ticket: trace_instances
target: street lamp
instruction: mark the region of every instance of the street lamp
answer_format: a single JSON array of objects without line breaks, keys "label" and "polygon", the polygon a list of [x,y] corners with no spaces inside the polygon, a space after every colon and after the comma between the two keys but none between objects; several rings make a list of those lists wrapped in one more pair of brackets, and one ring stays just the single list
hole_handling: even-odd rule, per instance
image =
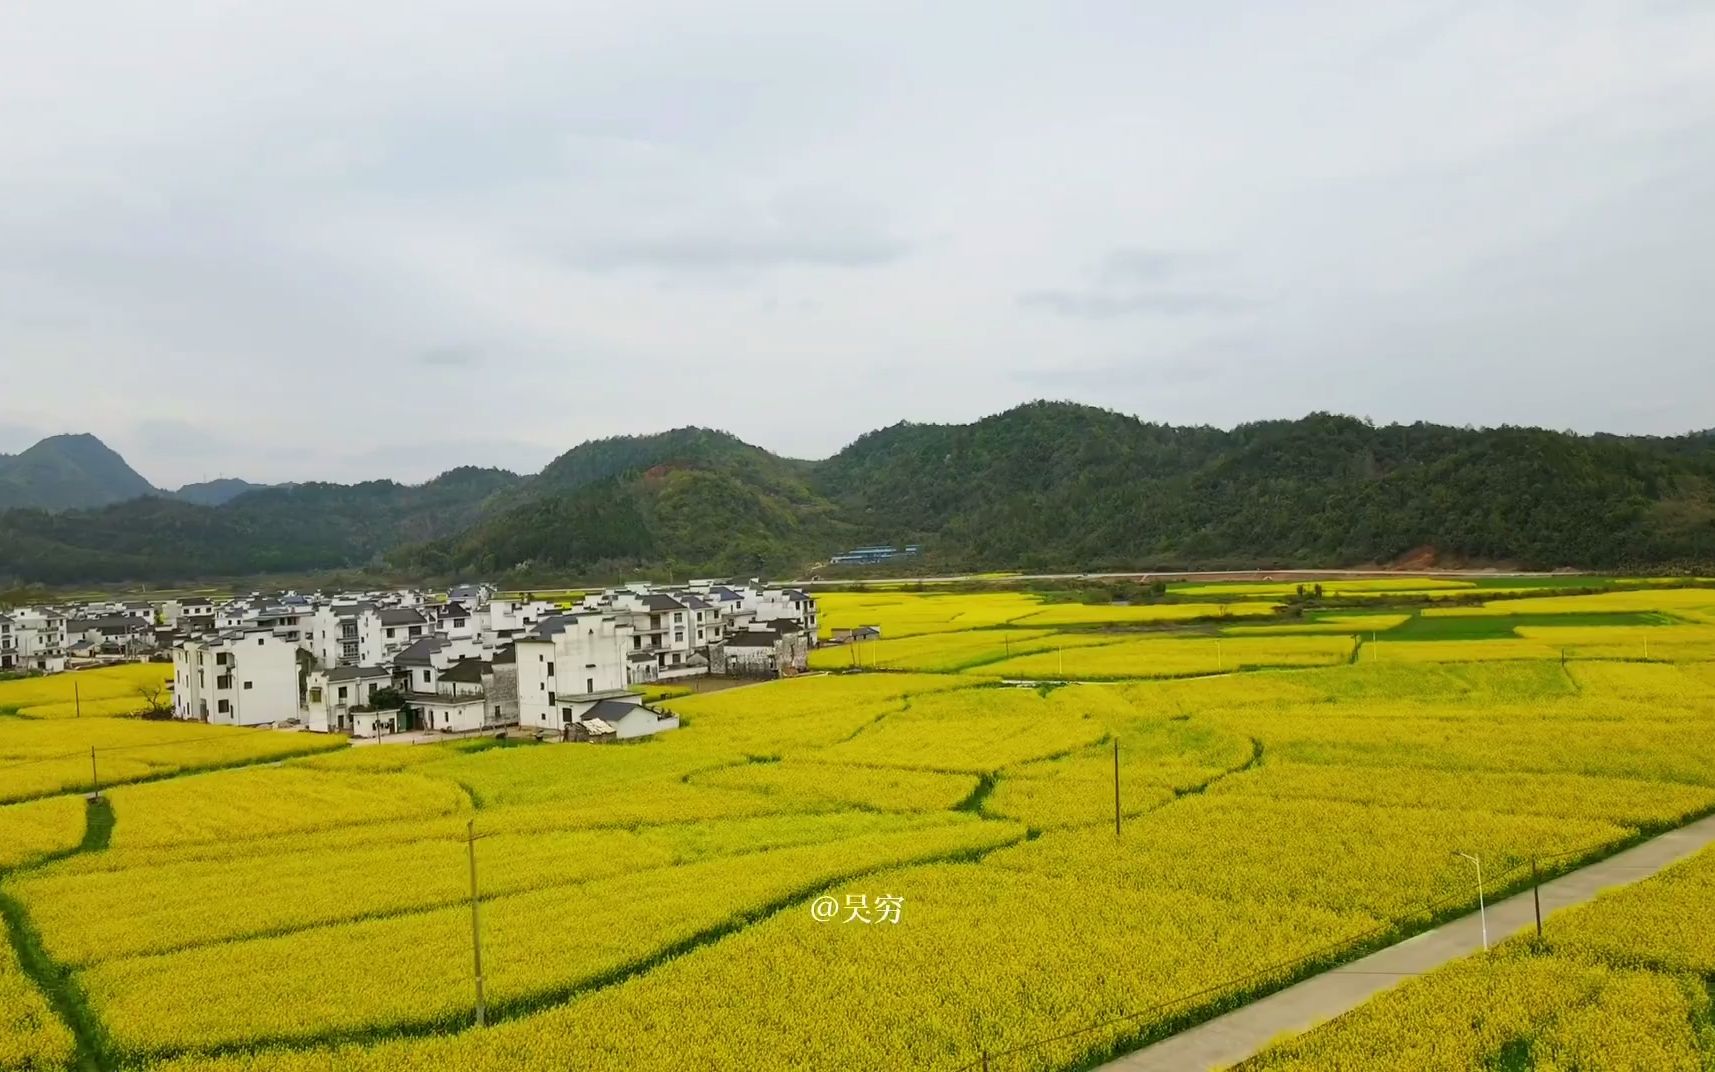
[{"label": "street lamp", "polygon": [[1486,921],[1486,907],[1484,901],[1483,884],[1480,857],[1459,851],[1453,854],[1473,862],[1476,866],[1477,880],[1477,890],[1479,898],[1479,908],[1482,931],[1483,951],[1489,950],[1488,935]]}]

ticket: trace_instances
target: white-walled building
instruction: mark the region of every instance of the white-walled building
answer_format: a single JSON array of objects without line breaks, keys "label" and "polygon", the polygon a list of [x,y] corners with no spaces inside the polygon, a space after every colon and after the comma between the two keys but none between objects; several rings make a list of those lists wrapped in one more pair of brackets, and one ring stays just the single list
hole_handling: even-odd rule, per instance
[{"label": "white-walled building", "polygon": [[161,620],[170,627],[178,627],[182,618],[202,618],[214,616],[215,610],[212,601],[206,597],[189,596],[165,601],[161,606]]},{"label": "white-walled building", "polygon": [[298,716],[297,645],[263,627],[185,641],[174,649],[174,714],[176,718],[232,725],[259,725],[286,721]]},{"label": "white-walled building", "polygon": [[499,679],[514,673],[509,666],[498,666],[473,657],[459,661],[439,674],[433,693],[409,693],[408,700],[422,715],[422,728],[447,732],[470,732],[517,722],[516,701],[508,702]]},{"label": "white-walled building", "polygon": [[537,635],[519,638],[514,644],[520,726],[557,731],[577,719],[578,712],[604,698],[625,695],[628,683],[627,659],[633,638],[632,626],[613,615],[597,611],[582,611],[558,616],[540,624]]},{"label": "white-walled building", "polygon": [[16,610],[11,616],[14,658],[9,667],[0,659],[0,666],[11,669],[30,669],[47,672],[58,672],[65,668],[67,637],[67,618],[64,612],[54,608],[35,607]]},{"label": "white-walled building", "polygon": [[318,732],[350,732],[354,726],[353,708],[369,706],[376,690],[392,687],[393,673],[388,667],[340,667],[312,671],[307,675],[303,718],[306,729]]},{"label": "white-walled building", "polygon": [[807,667],[808,639],[796,621],[780,620],[765,626],[760,624],[729,634],[717,657],[717,672],[739,676],[783,676],[804,671]]}]

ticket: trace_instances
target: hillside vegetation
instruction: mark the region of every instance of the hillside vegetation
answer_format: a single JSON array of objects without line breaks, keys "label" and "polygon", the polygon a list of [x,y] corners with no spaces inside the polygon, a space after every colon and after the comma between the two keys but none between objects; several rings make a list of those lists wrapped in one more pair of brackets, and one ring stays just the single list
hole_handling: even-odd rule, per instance
[{"label": "hillside vegetation", "polygon": [[1083,569],[1317,567],[1390,562],[1429,548],[1443,562],[1504,563],[1533,568],[1669,569],[1715,562],[1715,438],[1586,436],[1524,428],[1472,429],[1423,424],[1383,426],[1327,414],[1220,429],[1152,424],[1105,410],[1063,403],[1034,403],[967,425],[901,424],[866,434],[829,459],[815,463],[782,458],[721,432],[695,428],[587,442],[563,454],[534,478],[466,468],[414,489],[382,481],[348,487],[322,484],[249,492],[215,508],[147,500],[57,514],[12,511],[0,516],[0,575],[23,581],[152,580],[382,564],[415,574],[574,575],[593,580],[652,570],[672,573],[797,572],[852,544],[873,541],[922,544],[926,569]]}]

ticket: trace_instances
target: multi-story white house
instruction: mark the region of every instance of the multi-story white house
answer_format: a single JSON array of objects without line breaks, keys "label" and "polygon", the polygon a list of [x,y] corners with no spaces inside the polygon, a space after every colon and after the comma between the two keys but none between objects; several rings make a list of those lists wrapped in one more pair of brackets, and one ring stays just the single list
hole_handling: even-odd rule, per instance
[{"label": "multi-story white house", "polygon": [[787,675],[804,671],[807,667],[808,637],[796,621],[780,620],[766,624],[756,624],[729,634],[724,645],[716,654],[717,669],[723,674],[767,676]]},{"label": "multi-story white house", "polygon": [[516,666],[510,648],[493,662],[475,658],[465,658],[451,665],[438,675],[433,692],[409,694],[410,703],[422,714],[422,728],[447,732],[468,732],[517,723],[518,715]]},{"label": "multi-story white house", "polygon": [[318,732],[349,732],[354,724],[353,708],[367,707],[377,690],[392,687],[394,673],[387,667],[366,667],[344,666],[312,671],[307,675],[303,718],[306,729]]},{"label": "multi-story white house", "polygon": [[814,599],[800,590],[773,588],[753,588],[740,591],[757,624],[765,624],[780,621],[797,622],[814,644],[819,625],[817,605]]},{"label": "multi-story white house", "polygon": [[538,626],[538,634],[517,639],[514,646],[517,671],[517,689],[520,726],[560,731],[601,700],[628,695],[628,657],[634,637],[631,624],[614,614],[587,610],[556,616]]},{"label": "multi-story white house", "polygon": [[290,720],[298,715],[297,645],[266,628],[258,627],[184,641],[174,649],[174,717],[230,725],[260,725]]},{"label": "multi-story white house", "polygon": [[415,642],[434,633],[432,625],[417,608],[379,607],[370,601],[350,603],[336,603],[316,608],[307,645],[322,667],[383,665]]},{"label": "multi-story white house", "polygon": [[161,617],[163,622],[170,627],[178,627],[182,618],[203,618],[213,616],[215,611],[212,601],[205,597],[186,597],[168,600],[161,605]]},{"label": "multi-story white house", "polygon": [[391,659],[396,682],[405,692],[431,694],[435,692],[440,675],[462,660],[480,658],[483,653],[480,643],[474,638],[455,639],[436,635],[422,637]]},{"label": "multi-story white house", "polygon": [[58,672],[65,668],[67,638],[67,618],[64,612],[54,608],[36,607],[16,610],[11,617],[15,651],[14,669],[31,669],[48,672]]}]

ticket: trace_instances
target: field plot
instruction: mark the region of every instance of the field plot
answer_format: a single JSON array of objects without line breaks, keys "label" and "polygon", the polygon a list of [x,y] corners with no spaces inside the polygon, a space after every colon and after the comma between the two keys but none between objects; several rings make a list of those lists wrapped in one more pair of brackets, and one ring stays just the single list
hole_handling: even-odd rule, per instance
[{"label": "field plot", "polygon": [[1305,636],[1283,637],[1237,637],[1222,640],[1196,637],[1169,637],[1129,640],[1092,647],[1066,647],[983,665],[975,671],[983,675],[1017,679],[1107,680],[1128,678],[1181,677],[1269,667],[1324,666],[1349,661],[1356,647],[1353,636]]},{"label": "field plot", "polygon": [[1715,852],[1707,850],[1662,874],[1546,919],[1543,942],[1524,936],[1411,981],[1302,1036],[1282,1042],[1235,1068],[1237,1072],[1406,1072],[1430,1067],[1457,1072],[1482,1072],[1505,1067],[1703,1072],[1715,1047],[1708,978],[1715,973],[1715,929],[1709,925],[1707,907],[1715,898]]},{"label": "field plot", "polygon": [[1222,627],[1221,633],[1231,636],[1260,635],[1304,635],[1320,633],[1366,637],[1393,629],[1409,621],[1412,616],[1402,613],[1322,614],[1296,621],[1264,625],[1238,625]]},{"label": "field plot", "polygon": [[1048,604],[1013,621],[1025,627],[1118,624],[1152,624],[1235,618],[1267,618],[1273,615],[1278,605],[1270,602],[1248,600],[1225,603],[1205,602],[1097,605],[1076,603]]},{"label": "field plot", "polygon": [[1220,582],[1177,584],[1169,586],[1169,592],[1177,596],[1200,597],[1287,597],[1320,588],[1326,596],[1391,596],[1429,594],[1452,594],[1481,591],[1473,581],[1417,577],[1334,579],[1317,581],[1267,582]]},{"label": "field plot", "polygon": [[0,719],[0,803],[71,791],[88,791],[92,784],[91,748],[96,752],[96,772],[103,786],[148,779],[180,772],[290,757],[343,748],[347,744],[344,737],[211,726],[193,723],[112,718],[42,720]]},{"label": "field plot", "polygon": [[1042,608],[1041,598],[1025,593],[923,594],[896,592],[831,592],[818,595],[820,629],[824,636],[832,635],[833,630],[867,625],[879,627],[885,639],[999,626]]},{"label": "field plot", "polygon": [[1715,588],[1645,588],[1596,594],[1497,599],[1479,605],[1425,609],[1424,615],[1452,616],[1582,614],[1649,613],[1672,615],[1680,611],[1705,612],[1715,609]]},{"label": "field plot", "polygon": [[0,945],[0,1069],[33,1072],[72,1068],[75,1052],[75,1040],[72,1033],[54,1012],[46,998],[23,971],[16,955],[10,945]]},{"label": "field plot", "polygon": [[[1467,852],[1481,856],[1492,897],[1515,885],[1536,855],[1563,869],[1715,809],[1715,663],[1695,654],[1703,626],[1574,622],[1549,614],[1541,629],[1593,631],[1562,644],[1480,629],[1412,641],[1319,632],[1214,636],[1204,625],[1150,635],[1021,620],[1062,606],[1017,593],[992,598],[853,592],[850,618],[891,612],[906,630],[872,646],[919,671],[820,674],[667,700],[683,727],[653,740],[614,746],[478,743],[363,746],[242,770],[196,773],[110,789],[111,831],[74,794],[2,806],[0,900],[29,924],[33,951],[88,1009],[86,1047],[119,1072],[386,1072],[404,1068],[523,1070],[906,1068],[1045,1072],[1083,1067],[1146,1040],[1175,1017],[1207,1015],[1475,905]],[[1507,948],[1392,1012],[1379,1003],[1338,1024],[1267,1054],[1265,1069],[1505,1068],[1523,1052],[1544,1068],[1673,1068],[1700,1045],[1708,993],[1680,982],[1715,972],[1703,921],[1711,896],[1708,876],[1663,884],[1668,908],[1615,897],[1632,923],[1560,924],[1550,950]],[[80,732],[187,767],[207,766],[196,728],[120,720],[0,720],[0,790],[13,791],[6,763],[79,753]],[[488,1021],[475,1028],[467,834],[475,832]],[[1377,1058],[1420,1024],[1448,1024],[1444,1043],[1389,1064]],[[0,974],[23,1008],[53,1009],[29,977]],[[64,1066],[66,1039],[38,1017],[51,1067]],[[1505,998],[1472,1030],[1468,1006],[1490,991]],[[296,743],[304,735],[233,732],[222,740]],[[1622,654],[1650,636],[1650,662]],[[826,894],[842,918],[811,914]],[[1009,687],[1001,675],[1051,682]]]},{"label": "field plot", "polygon": [[81,712],[82,717],[107,717],[133,714],[146,709],[146,701],[139,691],[140,686],[159,688],[172,679],[171,663],[139,663],[37,677],[0,681],[0,713],[12,712],[26,718],[74,718]]}]

